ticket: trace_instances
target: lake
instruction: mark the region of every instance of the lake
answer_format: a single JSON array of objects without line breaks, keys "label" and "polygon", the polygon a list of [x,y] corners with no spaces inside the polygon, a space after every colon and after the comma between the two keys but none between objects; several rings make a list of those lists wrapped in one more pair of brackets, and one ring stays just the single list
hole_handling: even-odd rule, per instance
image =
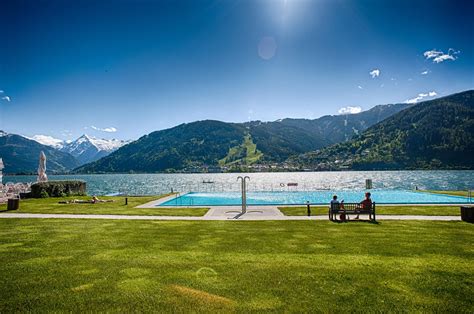
[{"label": "lake", "polygon": [[[240,190],[240,184],[237,180],[238,176],[249,176],[248,191],[305,191],[328,190],[360,190],[365,188],[365,179],[373,179],[373,188],[384,189],[400,189],[409,190],[417,188],[422,189],[445,190],[463,190],[474,189],[474,171],[470,170],[462,171],[355,171],[333,172],[302,172],[268,173],[227,173],[205,174],[108,174],[86,175],[49,175],[49,180],[60,180],[77,179],[87,181],[88,195],[103,195],[120,192],[132,195],[155,195],[172,191],[185,192],[231,192]],[[3,176],[3,183],[14,182],[36,182],[36,176]],[[298,183],[298,186],[287,186],[287,183]]]}]

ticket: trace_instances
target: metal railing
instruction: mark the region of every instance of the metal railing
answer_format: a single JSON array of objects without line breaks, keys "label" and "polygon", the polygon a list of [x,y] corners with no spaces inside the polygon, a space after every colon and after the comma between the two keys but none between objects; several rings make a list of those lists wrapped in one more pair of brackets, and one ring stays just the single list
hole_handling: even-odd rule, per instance
[{"label": "metal railing", "polygon": [[[192,192],[201,192],[205,193],[218,192],[240,192],[241,190],[240,183],[195,183],[191,182],[189,183],[174,185],[167,185],[165,191],[184,194]],[[318,185],[306,183],[302,183],[295,186],[288,186],[287,183],[274,183],[270,184],[266,183],[248,182],[247,187],[247,191],[254,192],[282,192],[305,191],[315,191],[330,190],[335,187],[328,184],[324,185]]]}]

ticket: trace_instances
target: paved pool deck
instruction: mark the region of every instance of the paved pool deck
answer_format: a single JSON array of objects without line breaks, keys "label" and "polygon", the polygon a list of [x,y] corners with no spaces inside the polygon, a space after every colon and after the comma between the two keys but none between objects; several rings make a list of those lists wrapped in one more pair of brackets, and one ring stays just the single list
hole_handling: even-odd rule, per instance
[{"label": "paved pool deck", "polygon": [[[120,220],[152,220],[175,221],[263,221],[294,220],[328,220],[327,215],[311,216],[286,216],[279,212],[260,210],[256,208],[254,209],[248,209],[247,213],[243,214],[239,211],[224,209],[216,211],[210,211],[202,217],[178,216],[156,216],[134,215],[106,215],[84,214],[39,214],[17,213],[0,213],[0,219],[97,219]],[[461,221],[460,216],[435,216],[401,215],[377,215],[377,220],[396,220],[400,221],[405,220],[434,221]],[[367,219],[365,216],[361,215],[361,222]]]},{"label": "paved pool deck", "polygon": [[[279,205],[249,205],[245,213],[242,213],[241,206],[185,206],[189,208],[209,208],[208,212],[203,216],[198,217],[194,216],[165,216],[143,215],[117,215],[79,214],[44,214],[22,213],[6,212],[0,213],[0,219],[5,218],[19,218],[32,219],[36,218],[43,219],[101,219],[124,220],[146,220],[191,221],[241,221],[284,220],[328,220],[328,215],[309,216],[286,216],[278,209]],[[432,221],[461,221],[460,216],[433,216],[411,215],[376,215],[377,220],[409,220]],[[158,199],[135,207],[137,208],[154,208],[167,201],[176,197],[174,194],[170,196]],[[415,206],[429,206],[434,204],[405,204]],[[361,215],[361,221],[368,220],[367,215]],[[178,208],[183,206],[167,206],[167,208]],[[393,204],[393,206],[400,206],[404,204]],[[292,207],[300,207],[304,205],[296,205]],[[460,205],[458,204],[442,204],[445,205]],[[391,206],[385,204],[382,206]]]}]

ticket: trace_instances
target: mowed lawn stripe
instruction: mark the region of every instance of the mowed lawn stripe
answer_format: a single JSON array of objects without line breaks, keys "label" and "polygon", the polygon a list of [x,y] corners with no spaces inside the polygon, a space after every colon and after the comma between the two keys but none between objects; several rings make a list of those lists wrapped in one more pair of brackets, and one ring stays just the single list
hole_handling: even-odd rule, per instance
[{"label": "mowed lawn stripe", "polygon": [[186,311],[238,311],[350,311],[356,309],[363,311],[443,311],[470,312],[474,309],[471,296],[473,291],[474,225],[461,222],[382,222],[378,224],[337,224],[321,221],[283,221],[235,222],[205,221],[197,222],[61,220],[0,219],[1,286],[0,312],[23,311]]}]

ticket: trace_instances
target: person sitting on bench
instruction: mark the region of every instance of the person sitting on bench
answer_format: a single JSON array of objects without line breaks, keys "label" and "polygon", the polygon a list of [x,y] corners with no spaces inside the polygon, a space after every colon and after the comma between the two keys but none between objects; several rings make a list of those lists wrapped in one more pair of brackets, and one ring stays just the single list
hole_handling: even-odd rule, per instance
[{"label": "person sitting on bench", "polygon": [[[364,200],[360,202],[360,208],[370,210],[372,205],[371,194],[370,192],[366,192],[365,194],[365,198]],[[356,218],[354,219],[359,219],[359,213]]]},{"label": "person sitting on bench", "polygon": [[[333,198],[330,203],[331,210],[338,210],[342,209],[344,210],[344,201],[343,199],[340,203],[337,199],[338,198],[337,195],[334,195]],[[345,220],[346,216],[344,211],[343,216],[344,214],[344,219],[342,220]]]}]

